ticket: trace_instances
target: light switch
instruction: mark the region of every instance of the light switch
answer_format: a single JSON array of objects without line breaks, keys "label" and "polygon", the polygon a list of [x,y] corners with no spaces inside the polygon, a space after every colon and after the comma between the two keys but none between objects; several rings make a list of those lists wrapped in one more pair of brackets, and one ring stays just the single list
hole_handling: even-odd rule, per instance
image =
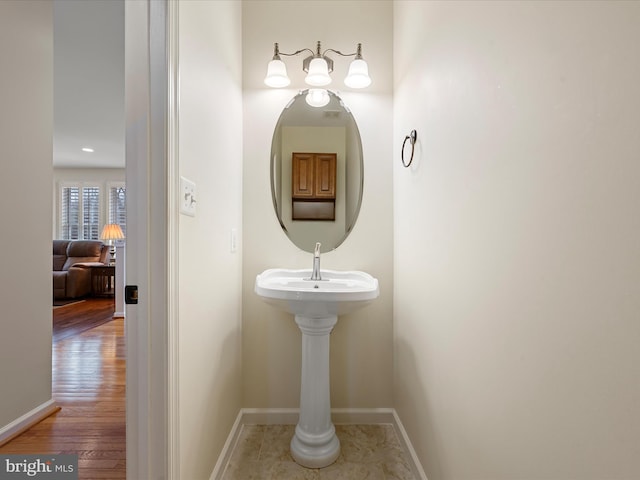
[{"label": "light switch", "polygon": [[196,213],[196,187],[195,183],[181,176],[180,179],[180,196],[179,200],[180,204],[180,213],[190,216],[195,217]]}]

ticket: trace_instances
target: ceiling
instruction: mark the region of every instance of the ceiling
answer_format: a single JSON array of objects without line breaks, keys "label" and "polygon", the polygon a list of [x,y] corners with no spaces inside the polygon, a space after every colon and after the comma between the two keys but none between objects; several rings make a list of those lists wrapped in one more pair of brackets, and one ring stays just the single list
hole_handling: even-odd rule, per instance
[{"label": "ceiling", "polygon": [[[53,166],[57,168],[125,168],[124,135],[125,131],[124,88],[124,0],[96,0],[90,1],[54,0],[54,131]],[[82,152],[83,147],[94,148],[94,153]]]},{"label": "ceiling", "polygon": [[[57,168],[125,168],[124,47],[124,0],[54,0],[54,133],[53,166]],[[365,42],[368,62],[374,65],[371,69],[377,73],[376,82],[369,90],[386,87],[390,82],[383,68],[374,68],[380,61],[375,37],[357,40]],[[267,62],[272,52],[273,44],[265,44],[264,52],[245,51],[244,55],[260,56],[243,65],[254,65],[256,71],[249,75],[261,89]],[[295,82],[295,78],[303,76],[302,68],[295,68],[296,62],[301,65],[299,58],[290,65],[290,74],[295,84],[304,85],[302,78]],[[351,58],[335,57],[336,67],[346,72]],[[83,147],[94,148],[93,154],[82,151]],[[336,45],[352,45],[353,41],[343,41]],[[305,124],[304,119],[299,119],[300,124]],[[298,115],[306,113],[303,109]]]}]

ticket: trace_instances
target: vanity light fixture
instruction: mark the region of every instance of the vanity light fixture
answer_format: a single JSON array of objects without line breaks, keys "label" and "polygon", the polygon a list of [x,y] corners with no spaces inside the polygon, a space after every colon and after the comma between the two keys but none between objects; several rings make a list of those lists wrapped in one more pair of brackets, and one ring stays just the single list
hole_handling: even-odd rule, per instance
[{"label": "vanity light fixture", "polygon": [[366,88],[372,83],[368,73],[368,65],[362,57],[362,48],[360,43],[357,44],[356,52],[346,54],[334,49],[321,50],[321,41],[318,41],[315,52],[307,48],[298,50],[292,53],[280,53],[278,43],[274,43],[274,56],[268,65],[267,74],[263,82],[268,86],[278,88],[286,87],[291,83],[287,74],[285,65],[279,56],[295,56],[303,52],[309,52],[311,55],[303,60],[303,69],[307,74],[304,82],[313,87],[324,87],[332,82],[330,74],[333,70],[333,60],[326,55],[329,51],[341,56],[352,56],[356,58],[351,62],[347,76],[343,82],[350,88]]}]

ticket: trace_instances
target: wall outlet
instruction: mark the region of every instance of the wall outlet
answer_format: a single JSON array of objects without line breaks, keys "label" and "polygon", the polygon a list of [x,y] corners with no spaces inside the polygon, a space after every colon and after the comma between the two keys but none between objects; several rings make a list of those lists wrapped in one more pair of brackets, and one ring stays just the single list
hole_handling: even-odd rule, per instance
[{"label": "wall outlet", "polygon": [[195,217],[196,213],[196,187],[195,183],[181,176],[180,179],[180,191],[179,195],[180,209],[180,213],[190,216]]}]

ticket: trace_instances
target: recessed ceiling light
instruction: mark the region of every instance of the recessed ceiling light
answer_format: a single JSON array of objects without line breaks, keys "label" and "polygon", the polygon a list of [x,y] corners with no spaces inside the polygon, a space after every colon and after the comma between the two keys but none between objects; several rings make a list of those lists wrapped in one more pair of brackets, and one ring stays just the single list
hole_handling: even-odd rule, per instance
[{"label": "recessed ceiling light", "polygon": [[93,153],[95,149],[87,147],[83,147],[82,150],[84,152]]}]

